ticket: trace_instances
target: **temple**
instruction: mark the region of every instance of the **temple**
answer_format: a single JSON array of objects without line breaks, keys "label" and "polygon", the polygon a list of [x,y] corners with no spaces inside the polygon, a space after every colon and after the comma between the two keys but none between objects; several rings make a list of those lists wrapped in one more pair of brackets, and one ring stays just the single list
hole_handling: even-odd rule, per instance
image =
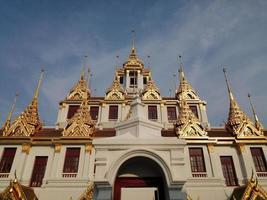
[{"label": "temple", "polygon": [[121,67],[116,68],[113,80],[102,97],[92,96],[89,81],[90,76],[83,69],[79,78],[59,104],[57,121],[54,126],[46,126],[41,119],[41,114],[38,110],[38,96],[41,91],[44,71],[42,71],[32,99],[24,111],[13,119],[17,95],[0,132],[0,199],[25,200],[45,200],[50,199],[67,200],[71,199],[84,200],[191,200],[213,199],[222,200],[230,199],[234,200],[267,199],[267,167],[266,163],[267,149],[267,133],[257,116],[256,111],[250,98],[250,104],[254,118],[252,119],[242,110],[234,96],[226,69],[223,70],[226,83],[227,93],[222,90],[222,95],[229,95],[229,114],[224,127],[214,127],[210,125],[206,110],[207,104],[188,81],[181,58],[177,68],[179,75],[179,83],[175,92],[171,97],[163,97],[152,75],[151,68],[145,66],[144,62],[138,57],[137,50],[133,42],[129,55]]}]

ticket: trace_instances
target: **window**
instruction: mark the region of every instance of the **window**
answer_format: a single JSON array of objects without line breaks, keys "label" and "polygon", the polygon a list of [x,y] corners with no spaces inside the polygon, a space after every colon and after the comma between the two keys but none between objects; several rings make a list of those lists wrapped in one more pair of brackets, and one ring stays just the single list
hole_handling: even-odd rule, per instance
[{"label": "window", "polygon": [[99,107],[97,106],[91,106],[90,109],[90,114],[93,120],[97,120],[98,119]]},{"label": "window", "polygon": [[131,71],[129,72],[130,84],[131,89],[132,88],[136,88],[137,84],[137,71]]},{"label": "window", "polygon": [[189,106],[191,110],[195,115],[198,119],[199,118],[198,113],[197,106]]},{"label": "window", "polygon": [[147,77],[143,77],[143,84],[146,85],[147,83]]},{"label": "window", "polygon": [[153,120],[157,120],[157,106],[148,106],[148,119]]},{"label": "window", "polygon": [[262,148],[251,148],[251,152],[255,167],[257,173],[258,172],[267,172],[266,161],[263,153]]},{"label": "window", "polygon": [[70,105],[69,108],[67,116],[68,119],[71,119],[77,111],[79,109],[80,105]]},{"label": "window", "polygon": [[167,109],[168,121],[173,121],[177,119],[176,111],[176,107],[167,107]]},{"label": "window", "polygon": [[64,164],[63,173],[77,173],[78,171],[79,160],[80,152],[80,148],[67,148],[66,151],[65,160]]},{"label": "window", "polygon": [[32,175],[30,185],[32,187],[41,187],[43,180],[43,176],[44,178],[47,163],[48,157],[46,156],[36,156],[35,159]]},{"label": "window", "polygon": [[190,158],[191,170],[193,172],[206,172],[205,167],[204,158],[202,148],[189,148],[189,154]]},{"label": "window", "polygon": [[114,106],[109,106],[109,120],[117,120],[118,118],[118,106],[116,105],[117,106],[112,105]]},{"label": "window", "polygon": [[222,156],[220,157],[222,168],[223,173],[225,180],[225,184],[228,186],[237,186],[238,184],[237,185],[237,180],[235,170],[233,161],[231,156]]},{"label": "window", "polygon": [[123,77],[120,77],[119,80],[120,84],[123,84]]},{"label": "window", "polygon": [[9,173],[11,169],[15,155],[16,151],[16,148],[4,148],[4,150],[0,164],[0,173]]}]

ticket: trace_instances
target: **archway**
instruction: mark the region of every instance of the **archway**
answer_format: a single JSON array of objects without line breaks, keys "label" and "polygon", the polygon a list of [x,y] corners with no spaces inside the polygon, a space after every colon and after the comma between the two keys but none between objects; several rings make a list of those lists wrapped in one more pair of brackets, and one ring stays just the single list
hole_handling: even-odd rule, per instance
[{"label": "archway", "polygon": [[138,157],[133,157],[125,161],[120,167],[117,174],[114,185],[114,200],[129,200],[134,199],[143,200],[147,200],[151,199],[156,200],[165,200],[169,199],[166,184],[167,186],[165,176],[162,169],[157,162],[153,160],[146,157],[140,156],[136,156]]}]

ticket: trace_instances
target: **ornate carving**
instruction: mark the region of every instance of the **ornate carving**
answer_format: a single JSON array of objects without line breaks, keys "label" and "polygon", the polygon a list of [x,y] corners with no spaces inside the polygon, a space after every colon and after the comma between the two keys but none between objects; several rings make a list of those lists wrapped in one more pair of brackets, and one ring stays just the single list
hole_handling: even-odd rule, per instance
[{"label": "ornate carving", "polygon": [[143,97],[142,99],[145,100],[161,100],[161,98],[160,93],[158,88],[155,84],[153,80],[149,80],[145,89],[144,88]]},{"label": "ornate carving", "polygon": [[22,143],[22,152],[28,154],[29,154],[31,147],[32,146],[28,143],[24,143],[23,145]]},{"label": "ornate carving", "polygon": [[55,147],[55,153],[60,153],[62,145],[60,143],[56,143],[54,149]]},{"label": "ornate carving", "polygon": [[7,119],[2,128],[3,130],[3,134],[5,137],[10,127],[11,123],[11,119],[14,111],[17,98],[18,94],[16,94],[15,98],[10,111],[8,115]]},{"label": "ornate carving", "polygon": [[207,146],[209,154],[210,153],[214,153],[215,152],[214,145],[215,144],[212,144],[208,143]]},{"label": "ornate carving", "polygon": [[236,147],[237,147],[237,149],[240,154],[244,153],[246,149],[245,148],[245,144],[241,143],[238,143]]},{"label": "ornate carving", "polygon": [[137,56],[135,47],[133,46],[131,50],[131,52],[128,59],[124,62],[123,67],[126,69],[140,69],[142,70],[144,68],[144,64],[143,63]]},{"label": "ornate carving", "polygon": [[[258,180],[254,178],[254,175],[252,175],[252,176],[245,186],[240,186],[244,188],[243,190],[240,190],[240,188],[236,188],[233,192],[231,200],[232,199],[237,199],[236,196],[239,196],[239,199],[242,200],[252,200],[263,199],[267,199],[267,192],[259,185]],[[243,193],[240,193],[241,192]]]},{"label": "ornate carving", "polygon": [[93,148],[92,144],[85,144],[85,152],[86,152],[90,154],[91,154],[91,153],[93,149]]},{"label": "ornate carving", "polygon": [[33,135],[36,131],[42,128],[42,124],[39,117],[38,110],[38,100],[39,92],[43,76],[44,71],[42,69],[40,78],[38,82],[38,85],[36,90],[32,101],[28,106],[14,121],[11,125],[10,128],[3,134],[10,136],[29,136]]},{"label": "ornate carving", "polygon": [[94,183],[91,181],[89,181],[88,186],[86,190],[79,199],[80,200],[93,200],[94,190]]},{"label": "ornate carving", "polygon": [[180,101],[179,108],[179,115],[177,120],[175,124],[174,124],[177,136],[180,138],[195,137],[203,137],[207,136],[207,133],[204,128],[201,124],[199,120],[194,114],[191,110],[187,103],[185,99],[183,99]]},{"label": "ornate carving", "polygon": [[79,81],[76,84],[70,91],[68,97],[67,95],[67,100],[81,100],[85,98],[87,98],[87,100],[90,96],[90,91],[88,87],[87,86],[87,82],[85,78],[85,75],[84,70],[83,70]]},{"label": "ornate carving", "polygon": [[92,138],[93,135],[95,130],[95,123],[92,119],[90,114],[88,105],[87,98],[84,98],[82,102],[79,109],[78,110],[70,120],[69,120],[67,125],[63,132],[63,136],[85,136],[91,138]]},{"label": "ornate carving", "polygon": [[224,73],[228,91],[230,102],[230,106],[228,118],[226,125],[226,128],[234,134],[237,138],[241,137],[247,137],[264,136],[262,126],[256,125],[250,119],[241,109],[238,104],[233,95],[227,78],[226,71],[224,68]]},{"label": "ornate carving", "polygon": [[107,89],[106,94],[105,100],[124,100],[125,98],[125,93],[118,80],[117,81],[117,77],[116,76],[111,86]]}]

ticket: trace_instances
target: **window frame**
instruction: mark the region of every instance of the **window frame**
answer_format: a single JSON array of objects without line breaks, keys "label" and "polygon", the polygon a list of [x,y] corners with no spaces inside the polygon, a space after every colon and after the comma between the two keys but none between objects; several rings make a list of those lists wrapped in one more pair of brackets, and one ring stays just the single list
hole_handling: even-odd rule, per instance
[{"label": "window frame", "polygon": [[[111,121],[117,121],[118,120],[119,106],[117,105],[109,105],[109,116],[108,117],[110,118],[107,118]],[[112,110],[115,109],[116,108],[116,110]]]},{"label": "window frame", "polygon": [[[98,120],[99,112],[99,106],[90,106],[90,114],[92,119],[96,121]],[[95,109],[97,109],[92,112],[92,108]]]},{"label": "window frame", "polygon": [[264,155],[263,149],[260,147],[250,147],[251,154],[254,165],[256,172],[267,172],[267,168],[266,159]]},{"label": "window frame", "polygon": [[196,105],[191,105],[193,104],[189,105],[189,107],[193,114],[199,119],[199,115],[198,106]]},{"label": "window frame", "polygon": [[71,119],[73,117],[80,107],[80,105],[69,105],[68,108],[67,119]]},{"label": "window frame", "polygon": [[[204,158],[203,148],[201,147],[189,147],[189,157],[191,169],[192,174],[193,173],[206,173],[205,156]],[[198,150],[199,152],[196,151]]]},{"label": "window frame", "polygon": [[[13,165],[14,159],[16,155],[17,149],[16,147],[5,147],[3,151],[0,163],[0,173],[2,174],[6,174],[10,173],[11,170]],[[14,152],[9,152],[12,150]]]},{"label": "window frame", "polygon": [[[30,187],[41,187],[43,183],[43,180],[45,176],[47,165],[48,160],[48,156],[35,156],[35,159],[33,167],[32,172],[30,183]],[[39,159],[41,160],[38,160]]]},{"label": "window frame", "polygon": [[153,121],[157,121],[158,119],[158,112],[157,105],[148,105],[148,119]]},{"label": "window frame", "polygon": [[[231,156],[220,156],[221,165],[223,174],[225,181],[226,186],[232,187],[233,186],[238,186],[238,181],[235,167],[233,157]],[[229,169],[229,167],[232,167],[232,169]],[[225,167],[226,165],[226,169]]]},{"label": "window frame", "polygon": [[[79,169],[81,150],[81,148],[79,147],[67,147],[66,149],[64,162],[63,169],[63,173],[78,173]],[[77,159],[76,161],[73,159]],[[78,152],[75,152],[76,151]],[[73,167],[75,168],[72,168]]]},{"label": "window frame", "polygon": [[[169,122],[173,122],[177,120],[177,113],[176,106],[167,106],[167,118]],[[169,109],[174,109],[171,111],[174,111],[175,115],[174,113],[174,116],[170,116],[172,115],[173,115],[173,113],[170,115],[168,115],[172,112],[168,112],[171,110]]]}]

